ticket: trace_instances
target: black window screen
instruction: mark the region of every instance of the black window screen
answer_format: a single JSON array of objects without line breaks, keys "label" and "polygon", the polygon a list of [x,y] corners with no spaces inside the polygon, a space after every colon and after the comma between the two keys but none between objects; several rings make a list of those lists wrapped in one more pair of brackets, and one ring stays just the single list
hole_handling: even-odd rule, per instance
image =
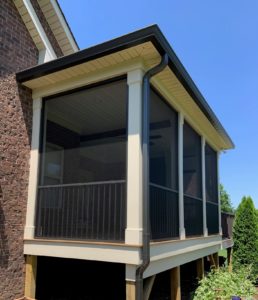
[{"label": "black window screen", "polygon": [[218,203],[218,187],[217,166],[217,153],[207,144],[206,143],[205,150],[205,157],[206,187],[206,200],[210,202],[217,203]]},{"label": "black window screen", "polygon": [[183,162],[184,178],[184,193],[189,196],[197,197],[198,198],[202,198],[202,182],[201,151],[201,137],[186,123],[184,124],[183,143],[183,156],[184,164]]},{"label": "black window screen", "polygon": [[121,80],[57,96],[44,101],[44,130],[41,160],[41,176],[38,190],[36,228],[35,236],[49,238],[119,241],[124,241],[126,221],[126,155],[127,133],[126,127],[127,121],[127,85],[125,80]]},{"label": "black window screen", "polygon": [[150,120],[150,182],[166,187],[170,188],[174,190],[178,190],[178,124],[177,126],[178,120],[177,113],[162,100],[162,98],[153,91],[151,91]]},{"label": "black window screen", "polygon": [[150,207],[151,233],[152,239],[162,239],[178,237],[178,114],[167,104],[163,100],[158,94],[151,90],[150,97],[150,150],[149,154],[150,164]]},{"label": "black window screen", "polygon": [[205,150],[205,163],[206,185],[206,209],[208,233],[211,234],[217,234],[219,231],[219,225],[218,221],[219,219],[218,196],[218,185],[217,162],[217,153],[206,143]]},{"label": "black window screen", "polygon": [[127,88],[125,80],[106,84],[80,91],[50,99],[45,102],[45,121],[41,175],[41,185],[64,184],[116,180],[125,179],[126,165],[126,127],[127,119],[126,114],[127,100]]},{"label": "black window screen", "polygon": [[184,123],[183,142],[183,160],[184,194],[184,206],[185,228],[186,234],[187,236],[202,235],[203,233],[203,212],[202,189],[202,176],[201,153],[201,137],[192,129],[188,123]]}]

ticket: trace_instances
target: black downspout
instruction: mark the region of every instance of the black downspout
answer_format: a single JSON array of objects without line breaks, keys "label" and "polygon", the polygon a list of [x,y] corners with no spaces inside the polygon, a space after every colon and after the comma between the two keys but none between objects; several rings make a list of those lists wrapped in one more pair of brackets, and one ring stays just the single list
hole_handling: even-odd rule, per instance
[{"label": "black downspout", "polygon": [[142,258],[142,262],[136,270],[136,300],[143,300],[143,274],[150,262],[150,228],[149,195],[149,128],[150,92],[150,79],[155,75],[163,70],[168,64],[168,55],[165,53],[162,58],[161,62],[157,65],[146,72],[143,78],[142,111],[142,154],[143,160],[142,164],[143,168],[143,212],[142,210],[143,218],[143,237]]}]

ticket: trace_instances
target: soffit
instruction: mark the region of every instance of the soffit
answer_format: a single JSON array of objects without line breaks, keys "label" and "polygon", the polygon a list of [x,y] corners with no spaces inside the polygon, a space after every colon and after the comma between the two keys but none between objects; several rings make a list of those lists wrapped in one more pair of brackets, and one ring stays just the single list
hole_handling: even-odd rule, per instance
[{"label": "soffit", "polygon": [[68,68],[34,79],[24,82],[23,84],[28,87],[32,89],[42,89],[46,87],[50,88],[50,85],[54,85],[61,82],[65,80],[72,80],[78,77],[83,76],[95,72],[118,66],[125,63],[129,64],[137,59],[148,60],[151,64],[151,61],[157,61],[160,57],[158,52],[151,42],[147,42],[121,51],[119,51],[111,54]]},{"label": "soffit", "polygon": [[14,0],[14,3],[21,16],[21,17],[33,40],[38,50],[40,50],[44,49],[44,45],[42,40],[31,18],[25,5],[24,4],[23,0]]},{"label": "soffit", "polygon": [[[78,51],[78,47],[70,29],[68,26],[60,8],[56,1],[57,0],[38,0],[38,3],[51,29],[64,55],[68,55],[73,53],[76,51]],[[62,22],[63,20],[63,24],[62,26]]]},{"label": "soffit", "polygon": [[[22,83],[33,90],[42,89],[40,90],[48,89],[62,82],[72,81],[95,72],[101,72],[108,69],[126,64],[129,65],[137,60],[140,60],[146,70],[160,62],[161,57],[155,46],[149,41],[99,58],[77,65],[37,78]],[[164,71],[155,76],[155,79],[152,80],[154,86],[164,97],[171,106],[178,111],[183,113],[186,119],[194,128],[198,133],[204,136],[207,140],[216,150],[229,149],[231,147],[220,132],[215,128],[204,114],[200,108],[192,98],[178,79],[169,67],[166,67]]]},{"label": "soffit", "polygon": [[[53,4],[55,0],[51,1],[52,0],[38,0],[38,3],[52,31],[64,55],[68,55],[78,51],[78,47],[74,38],[70,30],[58,5],[54,6]],[[44,49],[44,45],[42,40],[31,18],[25,5],[24,4],[23,0],[14,0],[14,3],[20,14],[24,23],[30,34],[37,48],[40,50]],[[63,26],[61,20],[63,20]]]}]

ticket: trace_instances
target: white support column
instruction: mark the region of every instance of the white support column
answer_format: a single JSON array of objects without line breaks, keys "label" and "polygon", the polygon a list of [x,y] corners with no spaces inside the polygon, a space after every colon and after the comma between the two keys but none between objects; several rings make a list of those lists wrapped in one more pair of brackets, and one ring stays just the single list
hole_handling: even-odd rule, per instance
[{"label": "white support column", "polygon": [[220,153],[218,150],[217,155],[217,173],[218,189],[218,213],[219,223],[218,221],[219,225],[219,234],[222,235],[221,218],[221,208],[220,191],[219,186],[220,182],[219,171],[219,165]]},{"label": "white support column", "polygon": [[30,164],[29,179],[27,209],[26,220],[24,239],[33,239],[34,235],[35,223],[34,225],[35,215],[36,202],[37,192],[38,179],[39,159],[39,149],[40,129],[41,117],[42,99],[33,99],[33,110],[32,133],[31,147]]},{"label": "white support column", "polygon": [[202,151],[201,149],[202,157],[202,189],[203,207],[203,233],[206,238],[208,235],[207,221],[206,208],[206,175],[205,158],[205,148],[206,142],[204,137],[202,135],[201,143]]},{"label": "white support column", "polygon": [[127,223],[125,235],[125,244],[142,245],[142,203],[142,145],[141,147],[142,139],[142,87],[143,71],[139,68],[128,73],[127,81],[128,87],[128,132],[127,155]]},{"label": "white support column", "polygon": [[185,239],[184,215],[184,194],[183,173],[183,132],[184,118],[182,113],[179,113],[178,118],[178,176],[179,204],[179,231],[180,239]]}]

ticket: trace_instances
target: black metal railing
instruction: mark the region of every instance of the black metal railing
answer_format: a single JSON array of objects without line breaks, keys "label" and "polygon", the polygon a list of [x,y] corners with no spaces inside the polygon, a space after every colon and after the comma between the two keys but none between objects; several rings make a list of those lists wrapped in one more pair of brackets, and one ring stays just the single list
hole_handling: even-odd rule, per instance
[{"label": "black metal railing", "polygon": [[67,184],[44,186],[38,186],[36,229],[35,235],[37,238],[87,240],[124,241],[125,236],[126,206],[125,180],[119,181],[95,182],[89,183]]},{"label": "black metal railing", "polygon": [[233,235],[233,230],[234,214],[225,212],[221,212],[221,221],[222,231],[222,235],[224,239],[231,239]]},{"label": "black metal railing", "polygon": [[199,236],[203,235],[203,200],[199,198],[191,197],[193,196],[184,195],[184,220],[185,230],[186,236]]},{"label": "black metal railing", "polygon": [[206,212],[208,235],[218,234],[219,232],[219,219],[218,204],[216,203],[206,201]]},{"label": "black metal railing", "polygon": [[179,235],[179,224],[178,201],[178,192],[171,189],[156,184],[150,183],[150,216],[151,238],[153,240],[159,240],[177,238]]}]

